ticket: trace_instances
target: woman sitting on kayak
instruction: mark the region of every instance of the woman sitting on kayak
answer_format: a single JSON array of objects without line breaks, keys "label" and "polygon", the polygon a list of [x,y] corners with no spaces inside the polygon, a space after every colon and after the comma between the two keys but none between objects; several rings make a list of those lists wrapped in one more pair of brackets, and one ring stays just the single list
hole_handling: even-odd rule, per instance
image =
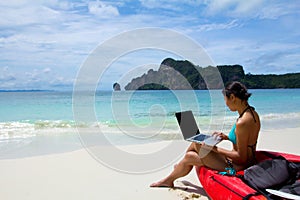
[{"label": "woman sitting on kayak", "polygon": [[214,135],[222,138],[222,140],[230,140],[233,144],[233,149],[229,150],[215,146],[214,147],[208,146],[204,144],[192,143],[189,147],[183,159],[175,166],[173,171],[168,176],[157,182],[150,185],[152,187],[174,187],[174,181],[178,178],[185,176],[192,170],[193,166],[205,166],[215,170],[222,171],[226,168],[230,167],[235,169],[237,171],[244,169],[255,163],[255,153],[257,141],[260,129],[260,120],[256,111],[248,103],[248,99],[251,95],[245,86],[239,82],[232,82],[225,87],[222,92],[224,96],[225,103],[231,111],[240,113],[236,121],[229,134],[226,135],[220,132],[215,132]]}]

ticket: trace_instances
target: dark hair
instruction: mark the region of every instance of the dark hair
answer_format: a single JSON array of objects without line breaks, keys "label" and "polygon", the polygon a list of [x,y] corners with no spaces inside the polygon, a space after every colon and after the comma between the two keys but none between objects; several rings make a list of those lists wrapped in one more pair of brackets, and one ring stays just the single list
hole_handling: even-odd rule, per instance
[{"label": "dark hair", "polygon": [[251,93],[248,93],[246,86],[239,82],[235,81],[226,85],[226,86],[222,91],[223,95],[228,97],[232,94],[242,100],[246,100],[247,101],[251,95]]}]

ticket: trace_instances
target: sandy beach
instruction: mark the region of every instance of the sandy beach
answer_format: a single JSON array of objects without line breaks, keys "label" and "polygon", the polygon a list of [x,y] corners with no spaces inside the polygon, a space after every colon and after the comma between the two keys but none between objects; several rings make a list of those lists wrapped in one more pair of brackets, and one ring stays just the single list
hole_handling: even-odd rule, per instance
[{"label": "sandy beach", "polygon": [[[188,176],[178,179],[175,183],[176,189],[160,188],[150,188],[148,185],[169,173],[172,168],[172,163],[168,166],[160,170],[147,173],[136,174],[120,172],[103,165],[91,156],[86,149],[82,148],[81,149],[69,152],[27,157],[12,159],[0,159],[0,170],[1,174],[0,183],[0,191],[1,199],[13,200],[58,199],[68,199],[77,200],[87,199],[91,200],[96,199],[163,199],[209,199],[201,186],[194,170]],[[300,150],[298,146],[300,128],[288,128],[290,129],[262,130],[260,136],[258,143],[258,149],[289,152],[288,153],[300,154]],[[161,145],[165,145],[165,141],[160,143],[131,146],[124,147],[128,150],[138,150],[147,146],[147,148],[151,147],[156,148]],[[182,147],[189,145],[184,140]],[[228,144],[220,144],[227,148]]]}]

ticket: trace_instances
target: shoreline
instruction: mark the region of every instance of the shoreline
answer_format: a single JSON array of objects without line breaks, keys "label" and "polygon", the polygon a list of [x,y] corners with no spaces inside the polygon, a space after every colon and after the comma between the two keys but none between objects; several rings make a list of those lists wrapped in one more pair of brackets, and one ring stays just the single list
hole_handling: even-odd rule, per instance
[{"label": "shoreline", "polygon": [[[64,152],[19,158],[0,159],[0,169],[1,173],[0,186],[0,195],[5,199],[15,200],[20,199],[74,199],[76,200],[89,199],[161,199],[171,200],[172,199],[208,199],[198,179],[194,169],[190,174],[177,180],[175,183],[176,189],[156,188],[150,188],[149,185],[165,176],[172,170],[172,166],[180,159],[180,156],[160,169],[145,173],[135,174],[117,171],[104,165],[91,156],[88,151],[82,147],[68,152]],[[282,151],[288,153],[300,154],[300,150],[297,145],[300,131],[300,127],[292,128],[272,130],[261,130],[257,150],[263,150]],[[134,145],[122,146],[123,150],[133,153],[141,152],[141,150],[163,148],[168,145],[168,141],[162,141],[162,142],[139,145]],[[182,154],[189,143],[184,141],[177,141],[181,144],[177,151]],[[30,151],[37,151],[42,147],[37,146],[36,148],[32,147]],[[154,161],[159,163],[161,158]],[[225,142],[223,145],[229,147]],[[147,151],[141,153],[147,153]]]}]

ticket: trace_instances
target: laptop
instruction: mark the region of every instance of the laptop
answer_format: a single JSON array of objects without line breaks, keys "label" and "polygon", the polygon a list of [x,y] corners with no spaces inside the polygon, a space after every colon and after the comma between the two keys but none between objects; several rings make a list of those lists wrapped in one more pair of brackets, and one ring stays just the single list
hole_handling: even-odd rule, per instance
[{"label": "laptop", "polygon": [[221,140],[221,138],[215,137],[214,137],[211,135],[209,135],[201,133],[200,132],[196,122],[193,114],[192,111],[188,110],[190,111],[176,112],[175,114],[177,121],[181,130],[183,136],[186,141],[200,143],[204,142],[206,145],[213,146],[217,145]]}]

